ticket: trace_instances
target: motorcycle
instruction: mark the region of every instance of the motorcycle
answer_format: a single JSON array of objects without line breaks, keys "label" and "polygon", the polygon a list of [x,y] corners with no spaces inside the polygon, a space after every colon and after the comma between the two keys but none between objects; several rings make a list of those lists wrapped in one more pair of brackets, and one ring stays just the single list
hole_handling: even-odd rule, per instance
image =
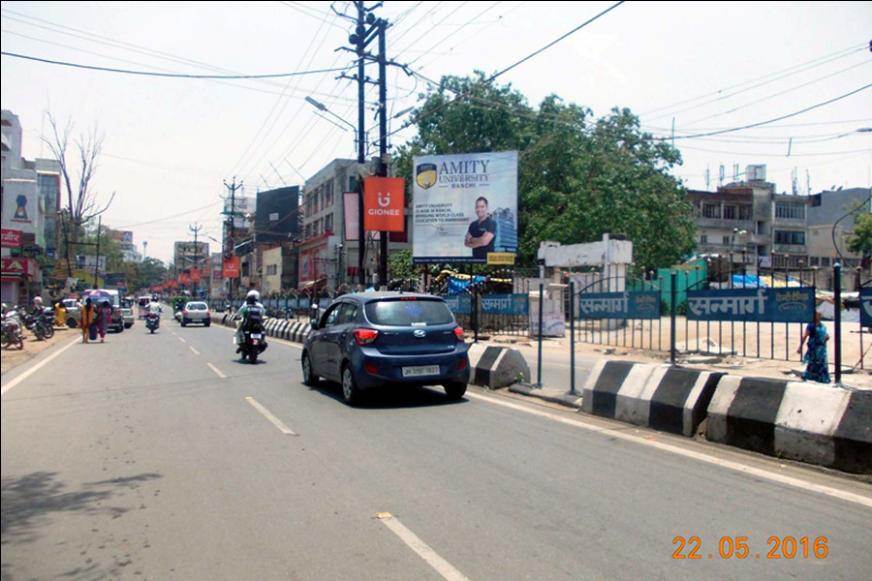
[{"label": "motorcycle", "polygon": [[267,349],[267,345],[264,334],[262,324],[259,319],[249,319],[242,332],[243,339],[238,349],[242,356],[243,360],[247,360],[252,364],[256,364],[258,356]]},{"label": "motorcycle", "polygon": [[160,321],[160,316],[156,313],[146,313],[146,327],[152,335],[159,327]]},{"label": "motorcycle", "polygon": [[11,311],[3,315],[2,322],[2,331],[0,331],[0,347],[4,348],[8,348],[12,345],[17,345],[19,349],[23,349],[23,344],[24,338],[21,330],[21,326],[17,318],[17,312]]},{"label": "motorcycle", "polygon": [[41,313],[24,315],[24,324],[26,329],[34,333],[35,337],[40,341],[52,338],[54,334],[54,314],[46,312],[50,309],[44,309]]}]

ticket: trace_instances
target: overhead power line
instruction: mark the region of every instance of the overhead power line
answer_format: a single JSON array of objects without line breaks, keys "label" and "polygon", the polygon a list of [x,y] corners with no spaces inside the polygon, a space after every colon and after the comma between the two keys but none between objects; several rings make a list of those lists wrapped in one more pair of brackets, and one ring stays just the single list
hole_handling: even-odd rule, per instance
[{"label": "overhead power line", "polygon": [[844,94],[822,102],[817,103],[794,112],[763,121],[736,127],[702,133],[676,136],[657,137],[657,140],[688,139],[718,135],[748,129],[765,125],[793,117],[844,99],[859,93],[872,87],[872,83],[870,83]]},{"label": "overhead power line", "polygon": [[[866,43],[860,43],[832,53],[798,64],[713,91],[644,112],[640,114],[643,118],[664,111],[668,112],[653,117],[652,120],[698,108],[707,104],[728,98],[771,83],[782,79],[865,50]],[[708,97],[716,97],[715,99],[680,110],[672,110],[677,107],[707,98]],[[735,88],[740,90],[732,92]]]},{"label": "overhead power line", "polygon": [[505,68],[493,74],[487,81],[491,81],[520,65],[555,45],[595,21],[624,3],[624,0],[620,0],[611,6],[554,40]]},{"label": "overhead power line", "polygon": [[0,51],[1,55],[21,59],[74,68],[134,75],[169,78],[238,80],[246,79],[282,78],[345,71],[348,67],[318,69],[312,70],[262,74],[220,75],[211,75],[180,73],[165,73],[161,72],[103,67],[48,59],[4,51]]}]

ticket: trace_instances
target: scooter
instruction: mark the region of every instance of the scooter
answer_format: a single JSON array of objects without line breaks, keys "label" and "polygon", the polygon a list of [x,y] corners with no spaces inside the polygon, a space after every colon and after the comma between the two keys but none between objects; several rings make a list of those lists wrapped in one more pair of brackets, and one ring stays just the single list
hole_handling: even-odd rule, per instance
[{"label": "scooter", "polygon": [[256,364],[258,356],[267,349],[267,345],[263,331],[262,326],[259,322],[250,322],[243,331],[243,341],[238,350],[241,354],[243,360],[247,360],[252,364]]},{"label": "scooter", "polygon": [[160,322],[160,316],[156,313],[147,313],[146,316],[146,327],[152,335],[159,328]]},{"label": "scooter", "polygon": [[8,348],[13,345],[17,345],[19,349],[23,349],[23,344],[24,338],[21,330],[21,326],[17,318],[17,312],[11,311],[3,315],[2,322],[2,338],[0,338],[0,347],[4,348]]}]

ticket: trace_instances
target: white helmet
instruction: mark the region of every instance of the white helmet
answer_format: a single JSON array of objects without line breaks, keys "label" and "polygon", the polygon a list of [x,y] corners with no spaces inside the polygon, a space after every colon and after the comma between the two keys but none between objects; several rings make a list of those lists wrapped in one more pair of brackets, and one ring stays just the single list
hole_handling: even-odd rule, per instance
[{"label": "white helmet", "polygon": [[260,301],[260,293],[256,290],[252,289],[247,293],[246,298],[248,300],[250,299],[256,302]]}]

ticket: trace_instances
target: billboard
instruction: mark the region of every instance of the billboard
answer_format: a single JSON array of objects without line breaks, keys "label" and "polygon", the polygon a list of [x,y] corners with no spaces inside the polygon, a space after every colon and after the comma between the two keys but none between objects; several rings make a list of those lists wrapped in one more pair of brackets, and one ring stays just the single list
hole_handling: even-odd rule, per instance
[{"label": "billboard", "polygon": [[365,177],[364,182],[364,229],[370,231],[404,232],[405,182],[402,178],[380,177]]},{"label": "billboard", "polygon": [[240,278],[240,258],[236,256],[233,256],[225,259],[224,258],[222,272],[223,278],[228,279]]},{"label": "billboard", "polygon": [[415,157],[413,161],[414,182],[413,187],[413,261],[417,263],[450,262],[486,263],[490,253],[516,253],[518,237],[517,226],[517,171],[518,155],[516,151]]},{"label": "billboard", "polygon": [[256,199],[256,206],[259,210],[255,217],[255,224],[258,242],[276,242],[289,241],[300,235],[300,208],[299,203],[300,195],[299,186],[290,186],[259,192]]}]

